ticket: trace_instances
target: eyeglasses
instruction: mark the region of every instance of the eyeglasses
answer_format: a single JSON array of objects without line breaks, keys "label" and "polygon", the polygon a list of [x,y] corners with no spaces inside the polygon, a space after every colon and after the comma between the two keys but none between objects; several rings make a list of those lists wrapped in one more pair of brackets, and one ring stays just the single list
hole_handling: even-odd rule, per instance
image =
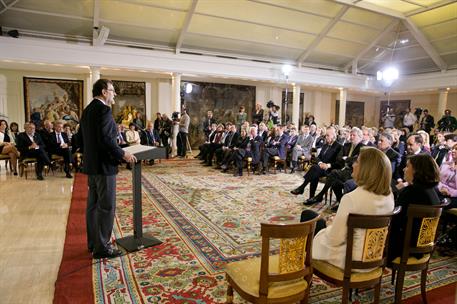
[{"label": "eyeglasses", "polygon": [[115,90],[113,89],[107,89],[105,90],[115,92]]}]

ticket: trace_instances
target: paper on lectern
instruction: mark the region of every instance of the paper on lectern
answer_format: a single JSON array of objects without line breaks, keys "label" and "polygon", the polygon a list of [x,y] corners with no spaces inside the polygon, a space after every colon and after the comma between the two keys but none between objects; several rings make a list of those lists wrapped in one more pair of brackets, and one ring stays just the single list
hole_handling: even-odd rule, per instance
[{"label": "paper on lectern", "polygon": [[148,151],[152,150],[157,148],[156,147],[143,145],[132,145],[134,146],[130,146],[123,148],[123,150],[132,154],[136,154],[142,152]]}]

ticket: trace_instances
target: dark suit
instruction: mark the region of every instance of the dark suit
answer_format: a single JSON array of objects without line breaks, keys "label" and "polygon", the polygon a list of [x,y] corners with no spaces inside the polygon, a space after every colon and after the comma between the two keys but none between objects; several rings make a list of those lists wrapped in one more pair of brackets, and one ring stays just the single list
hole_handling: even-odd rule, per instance
[{"label": "dark suit", "polygon": [[323,188],[317,196],[318,196],[321,200],[330,187],[335,194],[335,196],[338,203],[343,195],[343,190],[345,182],[352,178],[352,164],[357,158],[360,152],[360,149],[365,146],[361,141],[351,151],[352,143],[346,143],[340,150],[338,154],[335,163],[334,161],[335,166],[332,165],[331,170],[327,176],[326,182]]},{"label": "dark suit", "polygon": [[64,159],[64,171],[68,174],[70,171],[70,164],[72,161],[72,157],[71,144],[66,133],[62,132],[60,133],[62,137],[64,143],[68,145],[68,147],[66,148],[62,148],[61,145],[62,143],[58,143],[57,133],[55,131],[50,134],[48,151],[50,154],[54,154],[62,156]]},{"label": "dark suit", "polygon": [[148,130],[141,131],[141,143],[142,145],[155,146],[160,145],[160,137],[158,131],[155,129],[153,129],[152,132]]},{"label": "dark suit", "polygon": [[205,140],[207,140],[209,139],[209,135],[211,132],[211,125],[213,124],[217,124],[216,120],[212,117],[210,118],[206,117],[206,118],[203,122],[203,129],[205,136]]},{"label": "dark suit", "polygon": [[93,249],[93,254],[103,253],[109,251],[109,243],[113,227],[115,209],[116,177],[118,170],[118,165],[125,153],[118,145],[116,140],[117,134],[117,127],[112,116],[111,108],[98,99],[94,99],[85,109],[82,114],[80,131],[82,135],[80,145],[84,148],[83,161],[83,172],[88,174],[88,181],[89,187],[88,200],[86,212],[86,218],[88,245],[89,249]]},{"label": "dark suit", "polygon": [[443,161],[446,157],[449,152],[449,150],[447,146],[445,145],[436,145],[432,150],[431,154],[433,158],[434,158],[438,165],[440,167]]},{"label": "dark suit", "polygon": [[39,130],[36,132],[40,135],[42,140],[44,144],[45,150],[48,154],[50,157],[51,151],[49,150],[52,145],[51,142],[51,133],[53,132],[48,132],[45,128]]},{"label": "dark suit", "polygon": [[[48,155],[45,149],[45,145],[41,137],[38,133],[34,133],[33,138],[33,142],[29,137],[26,132],[21,132],[17,137],[17,147],[21,154],[21,158],[37,158],[37,164],[35,168],[37,177],[42,177],[42,173],[44,165],[51,165]],[[40,147],[37,149],[31,149],[30,146],[35,143]]]},{"label": "dark suit", "polygon": [[339,152],[342,146],[336,141],[331,145],[325,144],[322,148],[320,153],[318,157],[318,164],[313,165],[309,170],[304,176],[304,183],[298,188],[304,189],[309,182],[310,184],[310,198],[314,197],[320,177],[326,176],[330,171],[331,169],[324,170],[320,168],[319,163],[323,163],[330,164],[333,168],[336,164],[336,159]]},{"label": "dark suit", "polygon": [[384,152],[389,159],[391,163],[392,170],[392,174],[393,180],[397,175],[397,169],[401,162],[402,158],[402,156],[396,151],[392,148],[390,148],[385,151]]},{"label": "dark suit", "polygon": [[275,156],[279,156],[281,160],[285,160],[287,155],[286,154],[286,145],[288,141],[289,137],[285,132],[281,136],[276,138],[268,144],[268,146],[264,149],[262,159],[263,170],[268,167],[268,162],[270,157]]},{"label": "dark suit", "polygon": [[[388,249],[388,262],[391,262],[395,258],[401,255],[406,230],[408,206],[411,204],[428,205],[439,205],[441,202],[437,190],[432,186],[428,185],[410,185],[400,190],[398,197],[395,202],[395,206],[401,206],[402,208],[400,213],[393,217],[391,225],[391,232]],[[411,239],[411,243],[416,242],[420,227],[420,222],[415,222],[413,225],[413,233]]]}]

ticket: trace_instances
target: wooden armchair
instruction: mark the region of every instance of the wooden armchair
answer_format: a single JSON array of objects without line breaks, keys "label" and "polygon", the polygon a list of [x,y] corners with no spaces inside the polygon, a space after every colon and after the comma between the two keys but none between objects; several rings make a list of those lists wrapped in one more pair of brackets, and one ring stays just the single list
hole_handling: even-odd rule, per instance
[{"label": "wooden armchair", "polygon": [[[414,271],[421,270],[421,294],[423,303],[427,303],[426,292],[426,283],[428,266],[431,255],[435,247],[436,233],[438,225],[443,208],[449,204],[447,201],[440,205],[433,206],[427,205],[409,205],[407,212],[407,221],[402,253],[401,257],[395,258],[392,262],[392,285],[396,278],[395,290],[395,303],[400,303],[402,298],[402,293],[405,275],[405,271]],[[420,228],[416,237],[412,238],[414,223],[420,223]],[[415,254],[423,255],[419,258],[411,256]],[[397,278],[395,277],[398,271]]]},{"label": "wooden armchair", "polygon": [[[307,222],[290,224],[261,224],[262,248],[261,257],[229,263],[226,267],[226,278],[228,283],[227,296],[227,303],[232,303],[233,297],[233,288],[245,300],[255,303],[291,303],[299,301],[307,303],[313,271],[310,264],[312,243],[317,218]],[[280,247],[279,254],[270,255],[270,239],[280,239]]]},{"label": "wooden armchair", "polygon": [[35,158],[22,158],[24,159],[20,159],[18,163],[19,169],[19,176],[22,177],[25,173],[25,177],[27,180],[28,175],[27,173],[29,165],[35,166],[37,162],[37,159]]},{"label": "wooden armchair", "polygon": [[[400,213],[401,207],[397,207],[391,214],[383,215],[367,215],[349,214],[347,224],[348,228],[346,246],[346,251],[345,268],[341,269],[325,261],[319,260],[313,260],[312,264],[315,275],[337,286],[343,286],[343,293],[341,303],[348,303],[351,288],[360,288],[375,287],[374,299],[374,303],[379,303],[381,281],[382,275],[388,258],[386,258],[390,224],[393,215]],[[358,261],[353,259],[353,254],[354,232],[357,229],[366,229],[363,249],[362,260]],[[356,269],[365,271],[357,273]]]},{"label": "wooden armchair", "polygon": [[[9,162],[10,170],[11,172],[12,170],[12,165],[10,161],[10,157],[9,155],[1,154],[0,155],[0,161],[3,160],[5,161],[5,169],[8,170],[8,164]],[[1,164],[0,166],[0,171],[1,169]]]}]

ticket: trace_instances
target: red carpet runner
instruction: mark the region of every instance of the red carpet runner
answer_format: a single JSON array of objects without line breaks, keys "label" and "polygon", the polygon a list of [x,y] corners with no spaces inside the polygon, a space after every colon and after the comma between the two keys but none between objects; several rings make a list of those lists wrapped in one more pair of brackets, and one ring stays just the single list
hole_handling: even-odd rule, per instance
[{"label": "red carpet runner", "polygon": [[72,197],[67,226],[63,255],[56,283],[55,284],[54,303],[94,303],[92,280],[92,258],[87,249],[85,218],[85,213],[87,194],[87,176],[80,173],[75,175]]}]

